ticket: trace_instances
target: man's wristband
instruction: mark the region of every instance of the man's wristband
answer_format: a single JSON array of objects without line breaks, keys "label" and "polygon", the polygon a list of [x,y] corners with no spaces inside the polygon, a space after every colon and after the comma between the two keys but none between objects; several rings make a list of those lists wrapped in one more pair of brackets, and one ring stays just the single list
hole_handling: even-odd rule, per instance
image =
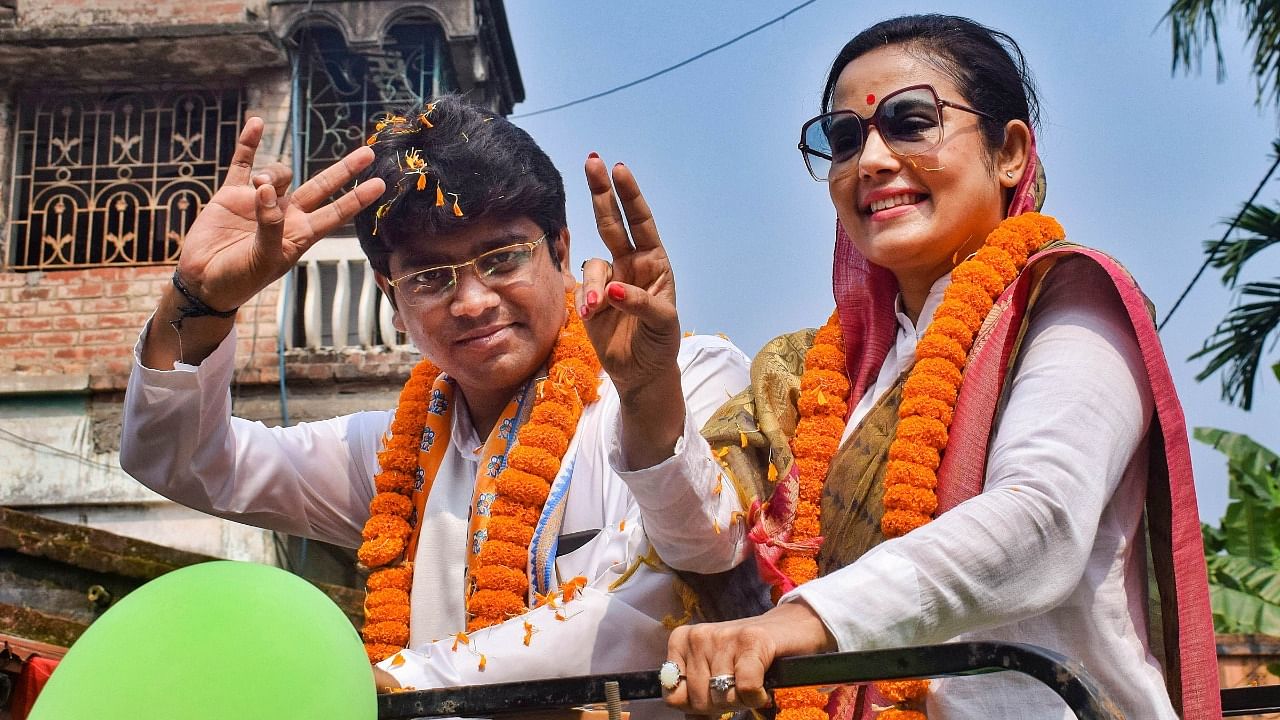
[{"label": "man's wristband", "polygon": [[187,304],[178,308],[180,316],[179,323],[182,319],[208,316],[220,318],[230,318],[235,316],[239,306],[227,311],[220,311],[213,308],[197,297],[187,288],[176,267],[172,277],[172,283],[175,288],[186,300]]}]

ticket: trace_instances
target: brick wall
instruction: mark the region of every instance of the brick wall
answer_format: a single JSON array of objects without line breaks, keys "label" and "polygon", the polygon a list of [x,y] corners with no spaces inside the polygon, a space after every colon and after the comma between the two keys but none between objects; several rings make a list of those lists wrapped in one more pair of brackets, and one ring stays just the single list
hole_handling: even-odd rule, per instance
[{"label": "brick wall", "polygon": [[[154,308],[162,288],[169,283],[172,267],[122,267],[38,273],[0,273],[0,375],[46,376],[88,375],[90,388],[100,390],[122,389],[126,384],[133,344]],[[273,286],[243,308],[238,316],[237,367],[252,375],[253,381],[272,382],[278,380],[276,352],[276,290]]]},{"label": "brick wall", "polygon": [[194,25],[244,22],[249,16],[266,15],[266,0],[213,0],[209,2],[189,2],[170,0],[22,0],[18,6],[17,19],[19,28],[49,28],[69,26],[145,24],[187,24]]}]

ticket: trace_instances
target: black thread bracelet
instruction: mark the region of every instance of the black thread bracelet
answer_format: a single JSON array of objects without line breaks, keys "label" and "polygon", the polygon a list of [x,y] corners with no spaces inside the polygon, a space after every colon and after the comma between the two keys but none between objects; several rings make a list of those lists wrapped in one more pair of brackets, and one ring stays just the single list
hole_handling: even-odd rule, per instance
[{"label": "black thread bracelet", "polygon": [[220,318],[230,318],[235,316],[240,306],[227,311],[219,311],[213,308],[195,296],[186,286],[182,280],[176,267],[172,277],[172,284],[189,304],[178,307],[180,317],[177,323],[188,318],[203,317],[208,316]]}]

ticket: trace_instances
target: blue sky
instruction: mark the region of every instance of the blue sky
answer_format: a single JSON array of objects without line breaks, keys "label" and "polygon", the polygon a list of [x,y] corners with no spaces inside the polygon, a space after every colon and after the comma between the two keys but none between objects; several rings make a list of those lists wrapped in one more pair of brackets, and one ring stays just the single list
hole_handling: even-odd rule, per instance
[{"label": "blue sky", "polygon": [[[723,332],[750,354],[775,334],[822,322],[831,310],[830,270],[834,215],[824,186],[810,180],[795,146],[801,122],[817,113],[822,81],[833,55],[860,29],[893,13],[944,12],[967,16],[1010,33],[1023,47],[1039,83],[1044,121],[1038,140],[1049,178],[1047,212],[1059,218],[1073,240],[1108,251],[1128,266],[1163,316],[1202,262],[1201,242],[1221,235],[1223,218],[1234,214],[1270,166],[1269,153],[1278,115],[1256,109],[1243,36],[1233,18],[1224,29],[1228,81],[1217,84],[1210,55],[1203,73],[1171,75],[1170,32],[1160,21],[1168,2],[992,3],[855,3],[844,0],[819,0],[781,23],[658,79],[586,104],[514,121],[536,137],[565,174],[575,259],[602,254],[580,168],[588,152],[597,151],[609,162],[624,161],[633,169],[647,195],[674,264],[682,323],[697,332]],[[506,7],[527,95],[516,116],[614,87],[684,59],[785,12],[799,0],[733,0],[632,3],[508,0]],[[1201,364],[1186,361],[1232,304],[1232,293],[1207,272],[1162,335],[1190,426],[1214,426],[1245,433],[1280,451],[1280,386],[1269,372],[1261,382],[1250,414],[1220,402],[1218,380],[1194,381]],[[1226,505],[1226,464],[1217,452],[1192,442],[1203,520],[1216,521]],[[1280,276],[1280,252],[1255,257],[1245,280]],[[1280,197],[1274,180],[1259,198],[1272,204]]]}]

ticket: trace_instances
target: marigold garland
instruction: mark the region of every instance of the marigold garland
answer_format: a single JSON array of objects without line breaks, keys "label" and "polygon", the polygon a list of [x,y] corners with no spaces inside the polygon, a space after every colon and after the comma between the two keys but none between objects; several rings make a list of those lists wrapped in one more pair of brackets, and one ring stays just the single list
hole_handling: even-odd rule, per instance
[{"label": "marigold garland", "polygon": [[[887,538],[899,537],[930,521],[937,510],[937,470],[946,447],[965,364],[978,330],[999,296],[1023,268],[1032,253],[1047,242],[1065,236],[1055,219],[1036,213],[1026,213],[1003,221],[987,238],[981,250],[953,270],[952,279],[927,330],[917,343],[917,359],[904,385],[897,429],[889,449],[881,530]],[[800,418],[791,444],[800,481],[791,539],[797,546],[784,552],[779,568],[798,586],[817,576],[815,541],[822,542],[819,511],[824,484],[846,423],[850,391],[838,315],[834,312],[818,333],[806,357],[798,404]],[[925,720],[921,708],[929,687],[928,680],[904,680],[876,683],[877,690],[895,706],[880,711],[878,720]],[[777,690],[778,720],[820,720],[826,717],[827,696],[813,687]]]},{"label": "marigold garland", "polygon": [[[566,320],[552,354],[547,379],[540,384],[528,421],[517,431],[515,444],[508,456],[508,465],[496,478],[497,497],[491,503],[489,533],[473,563],[474,587],[467,589],[468,632],[492,625],[528,611],[528,548],[548,493],[584,407],[598,399],[598,379],[601,368],[569,292],[566,296]],[[366,618],[363,633],[366,650],[372,663],[392,656],[408,643],[411,610],[408,600],[412,585],[412,562],[403,556],[412,531],[414,473],[418,471],[419,445],[427,420],[431,387],[441,371],[425,359],[416,366],[401,393],[389,436],[378,456],[380,471],[374,479],[377,492],[370,505],[370,517],[362,531],[364,542],[356,553],[362,565],[373,570],[367,579]]]}]

